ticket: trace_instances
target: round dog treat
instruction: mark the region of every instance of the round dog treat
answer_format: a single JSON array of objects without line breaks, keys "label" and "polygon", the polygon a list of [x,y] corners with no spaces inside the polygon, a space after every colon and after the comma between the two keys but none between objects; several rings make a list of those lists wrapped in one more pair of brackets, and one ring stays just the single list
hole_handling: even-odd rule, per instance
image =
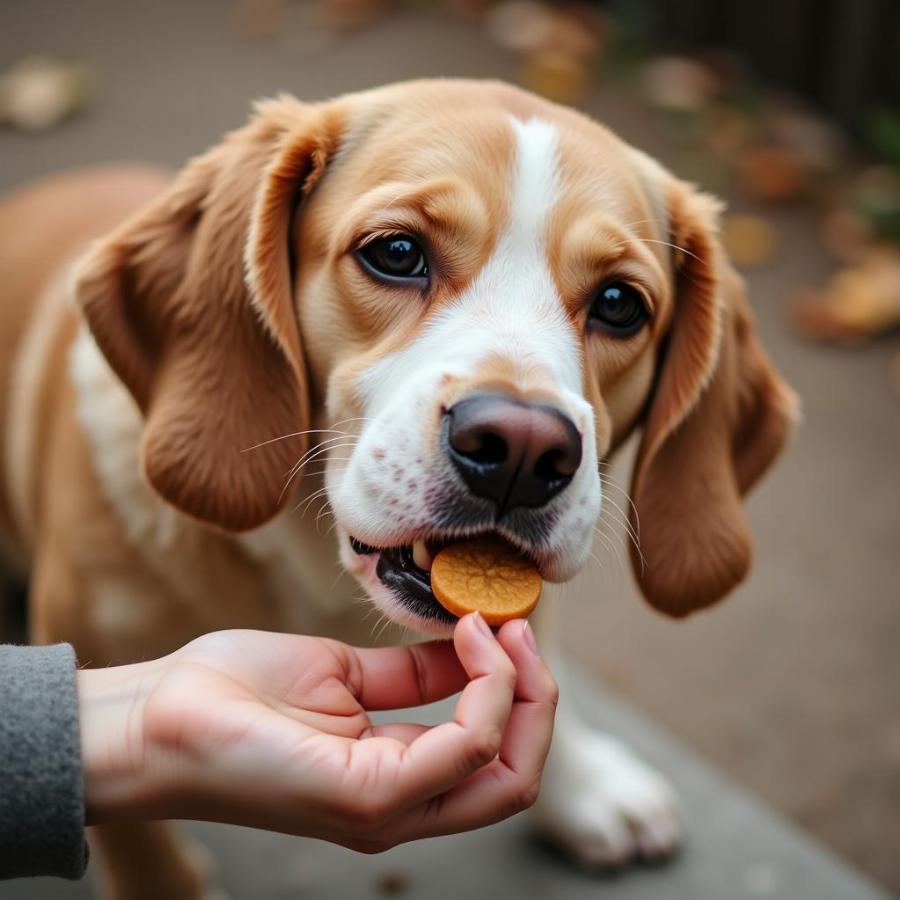
[{"label": "round dog treat", "polygon": [[455,615],[460,617],[477,610],[489,625],[499,625],[511,619],[526,617],[535,607],[541,594],[542,580],[536,566],[506,542],[493,538],[455,542],[440,550],[434,559],[431,570],[431,581],[433,593],[442,606]]}]

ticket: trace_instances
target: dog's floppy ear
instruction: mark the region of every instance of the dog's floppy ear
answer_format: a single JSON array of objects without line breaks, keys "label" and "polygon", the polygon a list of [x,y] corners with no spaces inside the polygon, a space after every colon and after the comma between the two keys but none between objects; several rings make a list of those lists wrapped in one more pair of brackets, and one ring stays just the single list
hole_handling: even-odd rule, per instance
[{"label": "dog's floppy ear", "polygon": [[642,593],[654,607],[672,616],[683,616],[716,602],[744,578],[751,559],[751,541],[740,499],[772,462],[783,445],[795,417],[796,397],[779,375],[758,340],[741,281],[726,259],[716,234],[717,202],[677,182],[671,184],[668,200],[670,239],[674,245],[675,293],[672,326],[660,361],[661,369],[648,412],[632,480],[633,524],[640,534],[640,552],[632,546],[632,561]]},{"label": "dog's floppy ear", "polygon": [[[337,123],[326,107],[307,106],[288,98],[261,103],[249,125],[226,136],[221,144],[187,164],[164,194],[91,248],[80,262],[75,277],[75,294],[100,350],[134,397],[145,417],[141,454],[145,477],[163,498],[191,516],[229,530],[251,529],[272,517],[283,503],[286,474],[302,451],[303,439],[273,440],[306,429],[309,416],[307,376],[292,295],[290,235],[293,211],[302,195],[318,178],[337,139]],[[273,441],[250,452],[241,452],[267,441]]]}]

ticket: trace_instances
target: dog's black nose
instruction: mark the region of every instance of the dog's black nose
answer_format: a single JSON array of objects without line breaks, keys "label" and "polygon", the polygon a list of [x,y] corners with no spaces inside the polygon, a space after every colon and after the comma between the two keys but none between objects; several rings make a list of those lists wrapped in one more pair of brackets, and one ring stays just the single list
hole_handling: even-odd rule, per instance
[{"label": "dog's black nose", "polygon": [[499,515],[518,507],[537,508],[547,503],[567,486],[580,465],[582,452],[581,436],[573,422],[559,410],[549,405],[526,402],[501,393],[478,393],[462,399],[447,411],[444,432],[447,454],[471,492],[496,504]]}]

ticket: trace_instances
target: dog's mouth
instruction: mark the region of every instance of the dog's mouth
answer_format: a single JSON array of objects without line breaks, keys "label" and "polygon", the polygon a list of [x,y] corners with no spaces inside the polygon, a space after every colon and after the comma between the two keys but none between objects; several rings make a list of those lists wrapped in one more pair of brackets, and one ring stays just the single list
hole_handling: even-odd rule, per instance
[{"label": "dog's mouth", "polygon": [[375,572],[382,584],[412,613],[426,620],[434,620],[446,624],[454,624],[457,618],[439,604],[432,591],[430,570],[434,557],[444,544],[419,540],[411,544],[399,546],[378,548],[366,544],[350,536],[350,546],[356,554],[368,556],[378,554]]},{"label": "dog's mouth", "polygon": [[[375,571],[378,578],[397,600],[416,616],[427,621],[451,625],[455,624],[457,617],[443,607],[432,592],[431,569],[436,554],[452,540],[416,540],[411,544],[388,547],[376,547],[366,544],[351,535],[349,539],[351,548],[357,555],[364,556],[378,555]],[[495,538],[500,537],[494,532],[486,532],[473,538],[491,536]],[[514,548],[517,553],[524,553],[520,548]]]}]

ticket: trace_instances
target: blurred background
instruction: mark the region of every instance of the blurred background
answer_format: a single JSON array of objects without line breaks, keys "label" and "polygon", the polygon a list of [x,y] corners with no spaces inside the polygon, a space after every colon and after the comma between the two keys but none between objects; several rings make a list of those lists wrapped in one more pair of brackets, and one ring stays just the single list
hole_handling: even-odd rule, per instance
[{"label": "blurred background", "polygon": [[[507,79],[590,113],[675,171],[729,201],[722,232],[730,253],[748,278],[765,345],[803,400],[804,420],[792,448],[748,502],[757,543],[756,564],[748,581],[722,606],[678,624],[651,612],[632,586],[623,536],[613,504],[597,554],[602,562],[559,591],[565,609],[567,653],[622,696],[842,856],[894,891],[900,891],[900,340],[900,9],[896,0],[680,0],[556,3],[527,0],[202,0],[138,3],[116,0],[5,0],[0,6],[0,189],[6,191],[47,172],[113,160],[143,160],[177,166],[246,118],[251,100],[283,90],[313,100],[390,81],[433,74]],[[614,466],[615,481],[627,491],[629,450]]]}]

